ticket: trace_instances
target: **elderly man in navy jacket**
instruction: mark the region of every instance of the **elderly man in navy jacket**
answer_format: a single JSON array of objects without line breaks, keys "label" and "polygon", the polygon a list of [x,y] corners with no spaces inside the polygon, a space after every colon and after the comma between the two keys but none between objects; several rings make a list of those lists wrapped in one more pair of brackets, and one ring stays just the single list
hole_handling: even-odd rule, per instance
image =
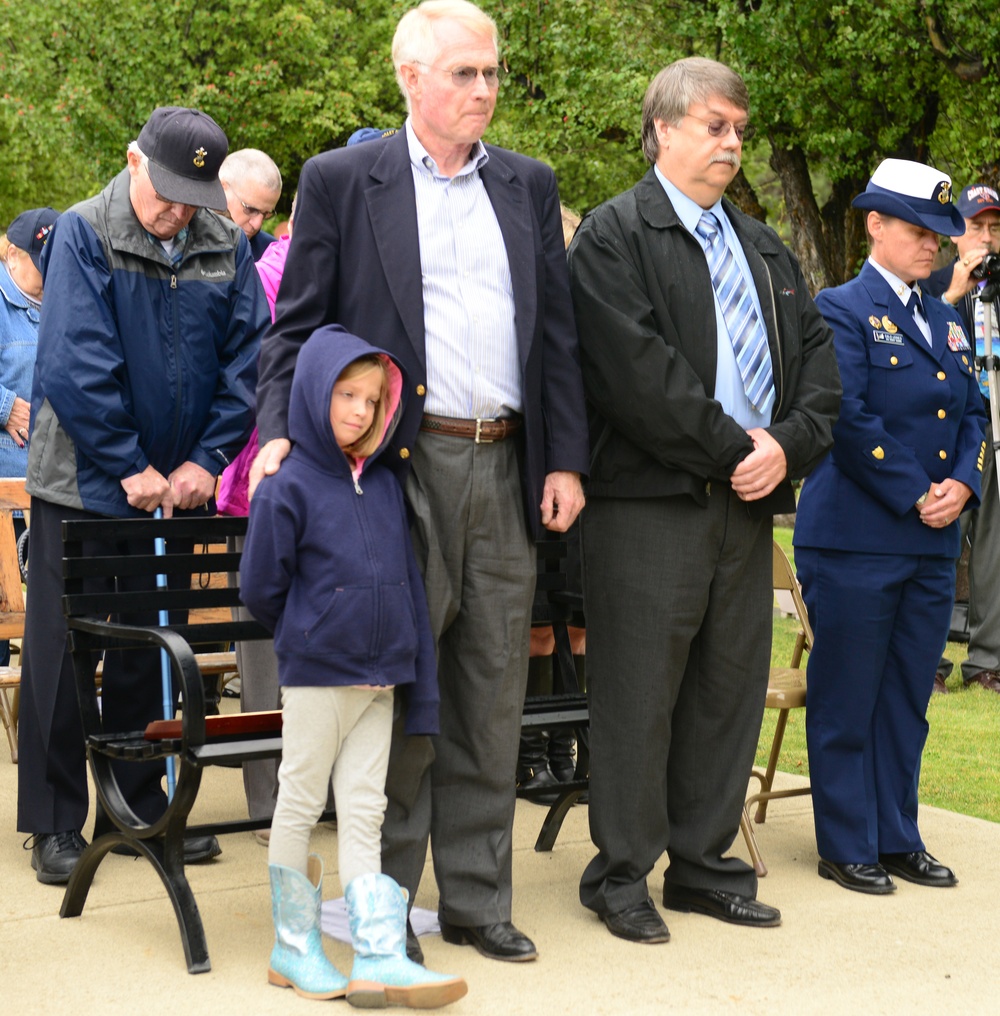
[{"label": "elderly man in navy jacket", "polygon": [[[257,355],[269,312],[246,239],[238,227],[208,209],[226,207],[217,172],[227,151],[227,136],[211,118],[198,110],[165,106],[155,110],[127,152],[127,167],[99,194],[64,213],[45,248],[45,287],[32,398],[27,489],[31,496],[31,529],[20,731],[18,829],[34,834],[31,862],[41,883],[66,883],[85,845],[81,832],[88,810],[86,765],[81,724],[61,605],[61,519],[99,516],[142,517],[156,510],[213,513],[216,477],[247,440],[252,427]],[[161,713],[158,653],[109,653],[103,676],[103,714],[110,730],[136,730]],[[118,781],[132,809],[147,822],[163,812],[162,763],[116,764]],[[186,841],[185,860],[207,860],[220,851],[214,836]],[[152,548],[131,540],[138,553]]]},{"label": "elderly man in navy jacket", "polygon": [[950,623],[961,511],[978,505],[984,453],[984,415],[969,338],[954,309],[920,290],[931,270],[941,234],[959,236],[966,226],[951,201],[949,176],[927,165],[890,158],[879,165],[854,205],[865,210],[872,252],[856,279],[818,294],[817,304],[833,329],[844,392],[832,450],[803,487],[795,528],[796,565],[816,639],[809,659],[806,725],[820,875],[848,889],[879,895],[895,890],[892,875],[921,885],[948,886],[956,884],[954,873],[926,852],[917,824],[919,766],[928,727],[926,709]]}]

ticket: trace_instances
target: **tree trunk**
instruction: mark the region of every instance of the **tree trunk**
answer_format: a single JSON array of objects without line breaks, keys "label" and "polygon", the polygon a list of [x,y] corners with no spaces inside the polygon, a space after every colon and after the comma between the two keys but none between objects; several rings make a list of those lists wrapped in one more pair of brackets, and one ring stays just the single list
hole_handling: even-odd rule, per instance
[{"label": "tree trunk", "polygon": [[787,213],[790,221],[790,235],[792,249],[798,259],[810,291],[814,295],[821,289],[834,284],[834,275],[828,262],[827,247],[822,218],[813,193],[808,165],[803,151],[797,146],[782,147],[772,142],[772,153],[769,161],[781,184]]},{"label": "tree trunk", "polygon": [[762,222],[766,222],[766,211],[760,203],[753,187],[746,177],[741,167],[727,189],[726,195],[743,213]]},{"label": "tree trunk", "polygon": [[868,251],[867,232],[864,222],[865,213],[853,207],[851,203],[854,197],[866,188],[867,178],[863,180],[853,179],[841,180],[834,184],[831,195],[822,210],[824,234],[827,239],[827,251],[830,268],[831,285],[839,285],[855,277]]}]

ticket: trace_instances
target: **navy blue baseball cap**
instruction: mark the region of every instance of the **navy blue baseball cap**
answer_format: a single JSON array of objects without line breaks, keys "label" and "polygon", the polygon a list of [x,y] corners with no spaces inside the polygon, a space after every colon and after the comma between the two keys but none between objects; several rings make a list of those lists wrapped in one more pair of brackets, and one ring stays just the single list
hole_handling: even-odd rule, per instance
[{"label": "navy blue baseball cap", "polygon": [[964,218],[970,219],[985,211],[1000,211],[1000,196],[995,188],[981,183],[968,186],[962,190],[957,200],[957,209]]},{"label": "navy blue baseball cap", "polygon": [[965,219],[951,200],[952,180],[948,175],[926,164],[901,159],[886,159],[876,168],[864,192],[856,197],[851,204],[855,207],[882,212],[943,235],[957,236],[965,234]]},{"label": "navy blue baseball cap", "polygon": [[40,256],[54,224],[61,214],[50,207],[45,207],[24,211],[12,221],[6,232],[9,242],[27,253],[36,267],[40,269]]},{"label": "navy blue baseball cap", "polygon": [[351,146],[365,142],[389,137],[397,133],[398,128],[379,129],[372,127],[365,127],[357,130],[349,137],[346,146]]},{"label": "navy blue baseball cap", "polygon": [[169,201],[220,210],[228,207],[225,192],[218,178],[219,169],[228,152],[228,140],[223,130],[209,115],[197,109],[167,106],[155,109],[141,131],[137,140],[138,147],[148,160],[147,167],[150,178],[158,194]]}]

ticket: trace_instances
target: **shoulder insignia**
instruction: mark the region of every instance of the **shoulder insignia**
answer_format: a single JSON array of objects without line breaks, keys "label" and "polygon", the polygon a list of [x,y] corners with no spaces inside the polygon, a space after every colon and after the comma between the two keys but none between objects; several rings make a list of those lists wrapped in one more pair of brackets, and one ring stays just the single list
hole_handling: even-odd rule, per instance
[{"label": "shoulder insignia", "polygon": [[884,459],[885,455],[883,448],[881,446],[877,446],[872,450],[872,454],[875,459],[880,461]]}]

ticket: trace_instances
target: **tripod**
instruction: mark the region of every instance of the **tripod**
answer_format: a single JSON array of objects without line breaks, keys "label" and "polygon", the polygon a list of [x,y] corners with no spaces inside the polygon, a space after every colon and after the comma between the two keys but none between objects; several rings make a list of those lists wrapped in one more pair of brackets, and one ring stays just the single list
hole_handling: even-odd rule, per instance
[{"label": "tripod", "polygon": [[998,494],[1000,496],[1000,440],[997,435],[1000,430],[1000,408],[997,403],[1000,398],[1000,382],[998,376],[1000,361],[993,351],[993,304],[1000,289],[1000,280],[991,278],[975,297],[981,303],[983,314],[984,336],[984,355],[982,359],[982,367],[987,373],[987,383],[989,391],[990,414],[993,440],[993,452],[997,468]]}]

